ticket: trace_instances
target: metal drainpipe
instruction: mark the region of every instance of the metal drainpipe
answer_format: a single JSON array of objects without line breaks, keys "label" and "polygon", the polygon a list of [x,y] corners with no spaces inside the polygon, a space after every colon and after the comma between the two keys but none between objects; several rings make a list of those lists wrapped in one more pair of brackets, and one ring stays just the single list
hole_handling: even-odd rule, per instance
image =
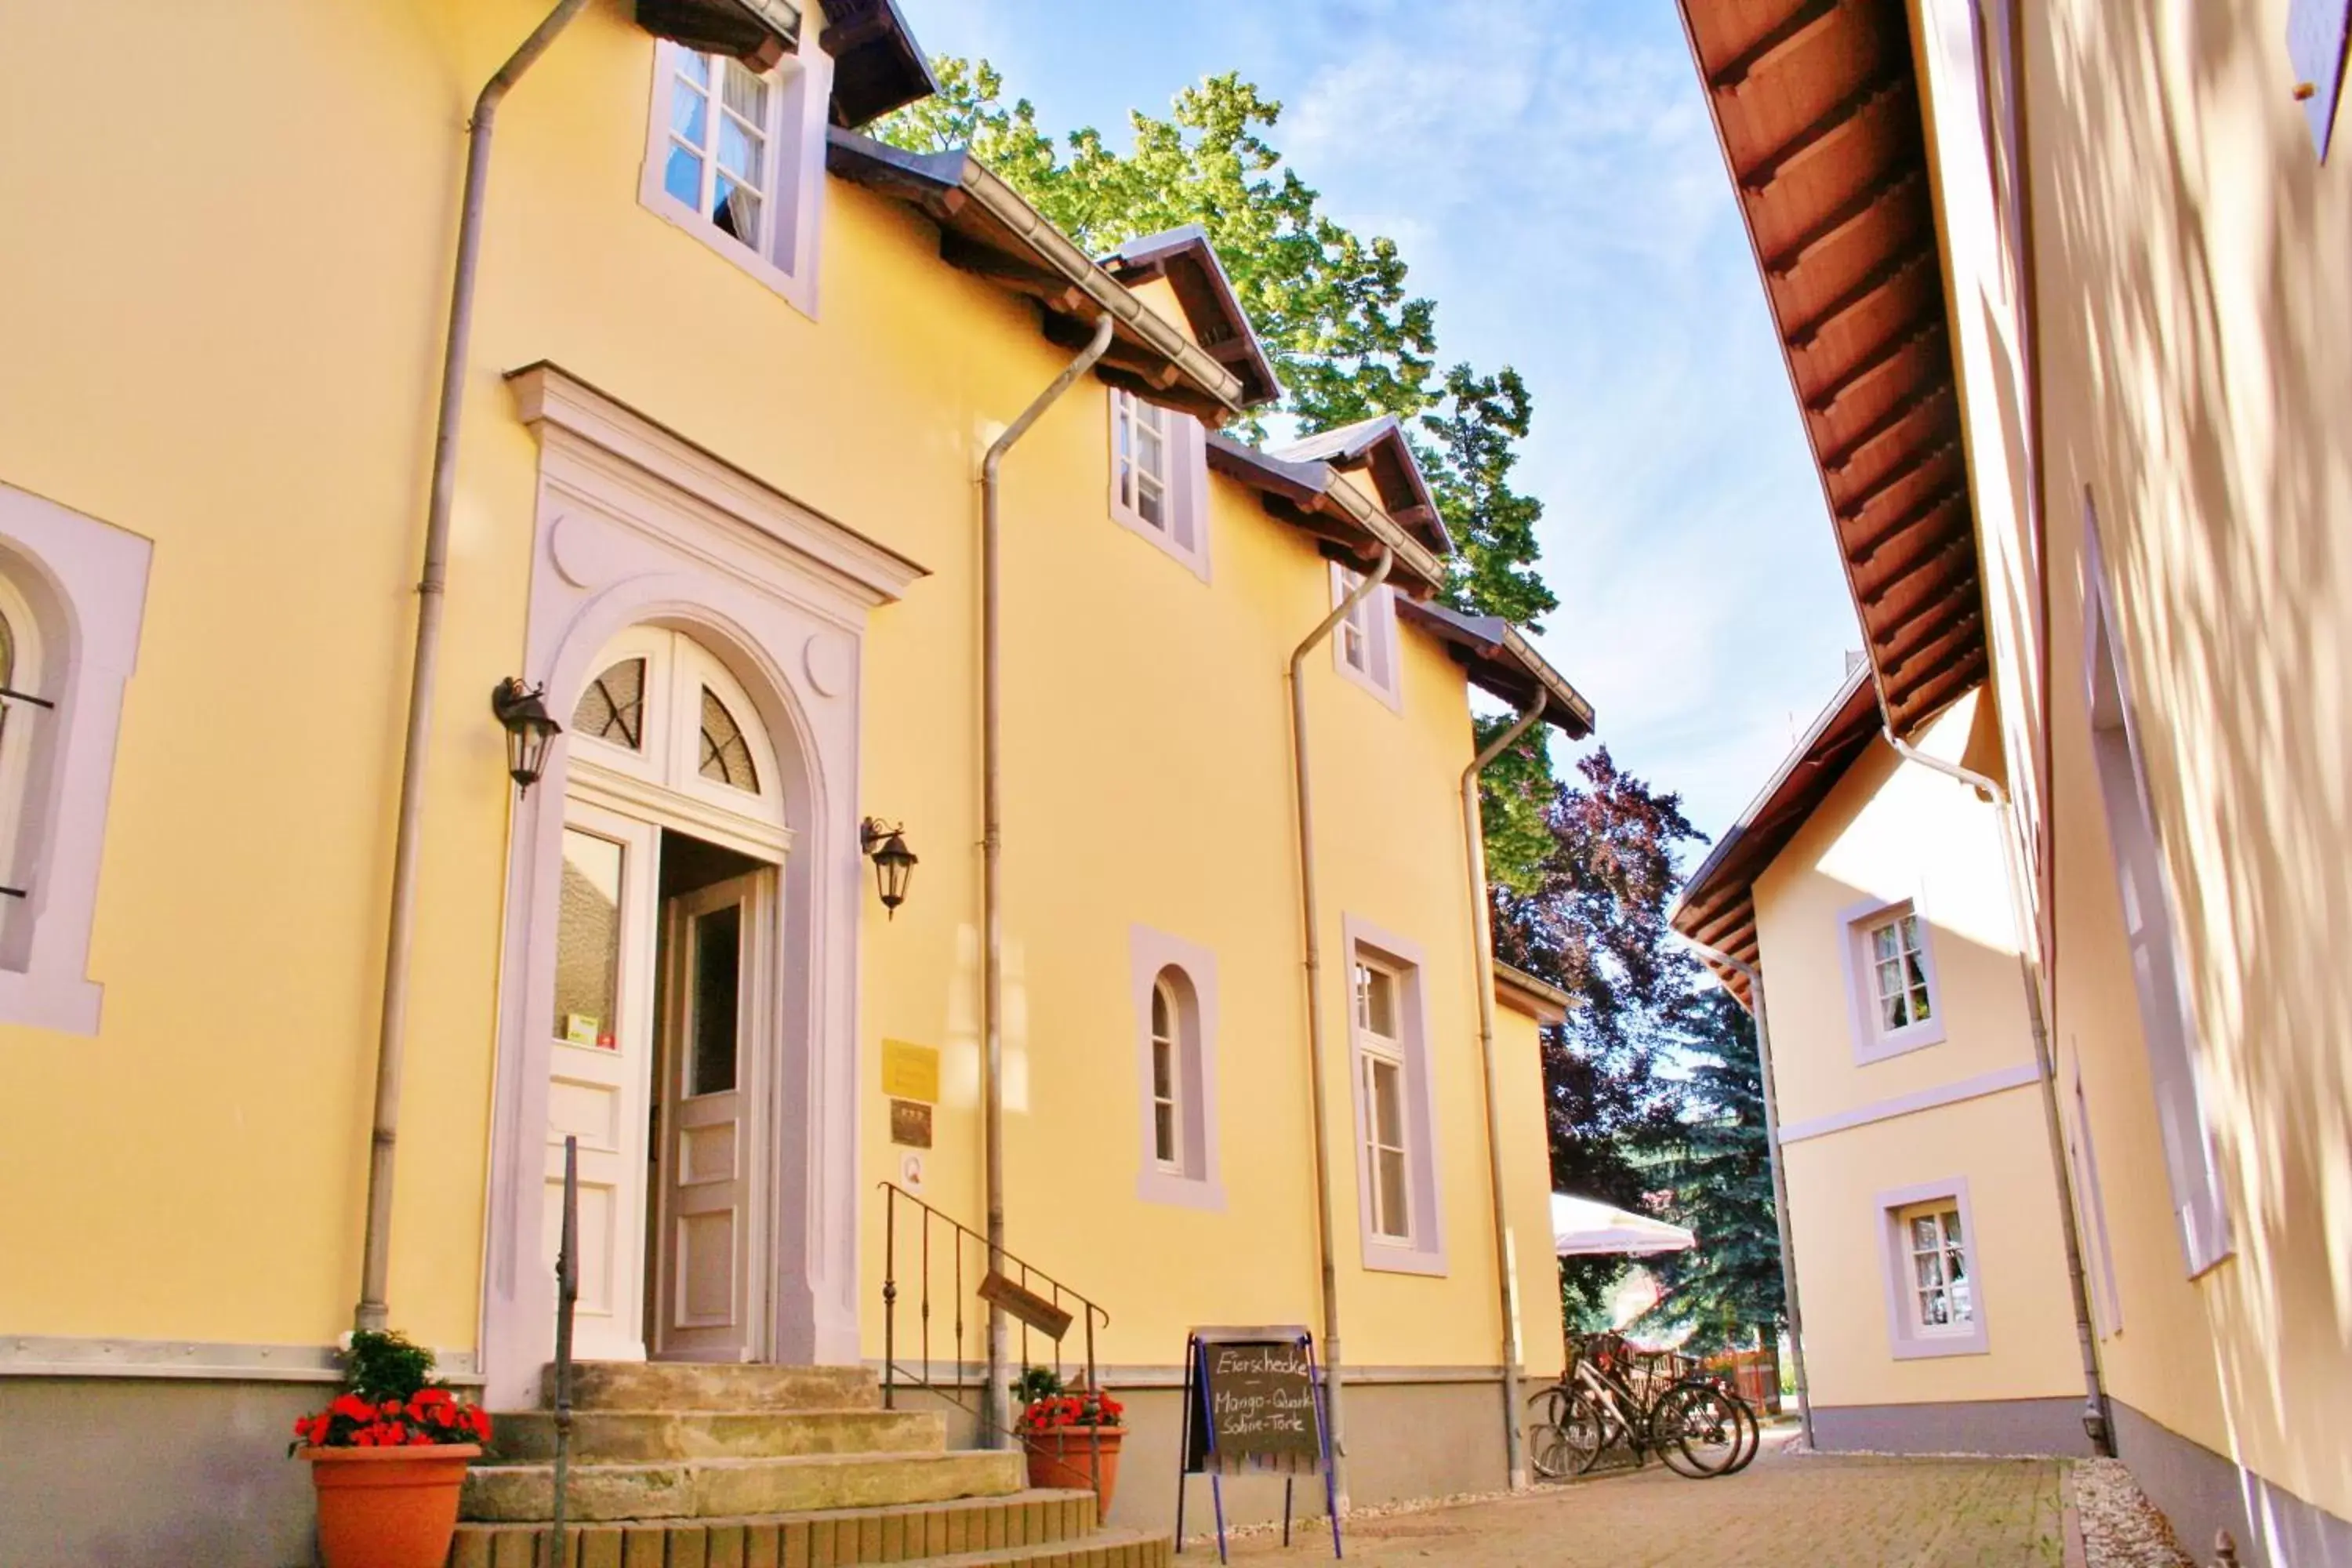
[{"label": "metal drainpipe", "polygon": [[503,98],[583,7],[587,0],[561,0],[479,91],[471,114],[452,293],[446,333],[429,500],[402,769],[381,1011],[361,1290],[353,1324],[360,1331],[382,1330],[388,1321],[389,1245],[425,774],[436,677],[458,440],[495,114]]},{"label": "metal drainpipe", "polygon": [[2029,903],[2020,869],[2013,809],[2006,789],[1990,777],[1922,752],[1898,738],[1888,725],[1884,737],[1900,759],[1917,763],[1972,787],[1999,812],[2004,870],[2020,941],[2020,965],[2041,1087],[2046,1136],[2059,1189],[2063,1237],[2086,1399],[2084,1425],[2096,1454],[2113,1456],[2112,1426],[2098,1359],[2069,1163],[2066,1157],[2054,1065],[2034,962],[2028,951]]},{"label": "metal drainpipe", "polygon": [[1758,969],[1723,952],[1676,932],[1682,941],[1702,956],[1742,974],[1749,983],[1751,1002],[1748,1009],[1756,1024],[1769,1163],[1774,1194],[1783,1288],[1801,1424],[1808,1448],[1816,1447],[1802,1340],[1802,1322],[1787,1185],[1779,1131],[1776,1086],[1761,975]]},{"label": "metal drainpipe", "polygon": [[1348,1508],[1341,1405],[1342,1363],[1327,1116],[1323,1003],[1320,983],[1319,906],[1314,846],[1304,661],[1338,625],[1383,584],[1393,564],[1393,553],[1383,544],[1375,565],[1295,649],[1289,667],[1308,1035],[1313,1149],[1323,1322],[1326,1425],[1331,1449],[1336,1513],[1344,1515]]},{"label": "metal drainpipe", "polygon": [[[1108,312],[1099,318],[1089,342],[989,447],[982,463],[982,626],[983,822],[982,912],[984,955],[982,995],[985,1222],[989,1269],[1001,1272],[1004,1237],[1003,1107],[1001,845],[1001,680],[999,468],[1004,456],[1066,391],[1104,355],[1116,326]],[[1002,1308],[992,1302],[986,1326],[986,1380],[982,1400],[981,1441],[988,1447],[1002,1447],[1009,1428],[1009,1390],[1005,1375],[1006,1321]]]},{"label": "metal drainpipe", "polygon": [[1477,780],[1485,770],[1539,721],[1549,700],[1540,690],[1528,707],[1464,770],[1462,786],[1467,872],[1473,909],[1474,982],[1478,991],[1480,1050],[1485,1077],[1485,1107],[1495,1255],[1500,1312],[1507,1486],[1514,1491],[1527,1489],[1528,1483],[1519,1417],[1521,1347],[1512,1301],[1512,1285],[1499,1128],[1500,1089],[1495,1047],[1496,1022],[1495,975],[1488,890]]}]

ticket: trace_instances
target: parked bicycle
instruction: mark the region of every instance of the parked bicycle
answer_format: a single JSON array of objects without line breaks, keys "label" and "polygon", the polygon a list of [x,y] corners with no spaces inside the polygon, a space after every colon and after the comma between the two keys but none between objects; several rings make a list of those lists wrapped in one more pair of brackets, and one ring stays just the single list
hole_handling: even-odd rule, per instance
[{"label": "parked bicycle", "polygon": [[1639,1468],[1654,1451],[1671,1470],[1696,1479],[1736,1473],[1752,1461],[1760,1447],[1760,1427],[1753,1409],[1715,1374],[1703,1373],[1673,1352],[1641,1352],[1612,1333],[1572,1336],[1568,1367],[1559,1384],[1537,1392],[1530,1399],[1529,1455],[1537,1475],[1555,1480],[1589,1470],[1612,1448],[1627,1448]]}]

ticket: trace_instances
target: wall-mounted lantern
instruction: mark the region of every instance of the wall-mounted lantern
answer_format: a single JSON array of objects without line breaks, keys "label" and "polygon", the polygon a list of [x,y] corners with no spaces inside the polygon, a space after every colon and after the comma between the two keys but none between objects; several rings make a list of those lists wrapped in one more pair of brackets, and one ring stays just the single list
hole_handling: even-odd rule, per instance
[{"label": "wall-mounted lantern", "polygon": [[562,731],[544,707],[544,686],[526,687],[520,679],[510,677],[501,680],[492,693],[492,709],[507,733],[509,774],[523,794],[541,776],[548,742]]},{"label": "wall-mounted lantern", "polygon": [[866,817],[860,825],[860,849],[874,861],[880,900],[891,919],[895,919],[895,910],[904,901],[907,887],[918,858],[905,844],[902,826],[885,824],[876,817]]}]

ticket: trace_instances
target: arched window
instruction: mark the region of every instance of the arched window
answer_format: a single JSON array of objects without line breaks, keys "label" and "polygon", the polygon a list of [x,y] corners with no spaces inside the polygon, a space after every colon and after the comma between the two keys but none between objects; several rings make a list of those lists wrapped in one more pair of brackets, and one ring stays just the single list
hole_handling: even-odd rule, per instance
[{"label": "arched window", "polygon": [[0,482],[0,1020],[87,1035],[98,1032],[103,987],[88,977],[88,952],[110,805],[124,685],[136,663],[151,548],[146,540]]},{"label": "arched window", "polygon": [[1205,950],[1139,926],[1130,933],[1138,1047],[1139,1131],[1141,1145],[1139,1195],[1149,1200],[1208,1209],[1223,1206],[1217,1172],[1215,1045],[1215,972],[1213,956]]},{"label": "arched window", "polygon": [[673,809],[719,823],[733,822],[767,849],[777,849],[784,815],[780,772],[765,727],[749,693],[711,652],[688,634],[663,627],[637,626],[619,636],[601,652],[572,709],[567,727],[572,764],[607,791],[641,794],[651,785]]}]

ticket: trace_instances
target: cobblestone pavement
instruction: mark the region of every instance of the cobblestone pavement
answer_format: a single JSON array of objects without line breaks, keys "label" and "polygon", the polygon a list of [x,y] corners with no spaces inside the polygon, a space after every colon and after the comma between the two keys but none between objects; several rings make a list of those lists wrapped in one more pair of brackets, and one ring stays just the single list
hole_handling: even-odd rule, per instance
[{"label": "cobblestone pavement", "polygon": [[[1348,1562],[1364,1568],[1440,1563],[1468,1568],[1649,1568],[1653,1565],[1739,1568],[2059,1568],[2063,1558],[2059,1461],[1791,1456],[1768,1439],[1767,1452],[1737,1477],[1693,1482],[1654,1465],[1642,1471],[1542,1489],[1532,1496],[1355,1521],[1348,1533]],[[1234,1542],[1234,1561],[1328,1559],[1329,1536],[1305,1533],[1286,1552],[1274,1536]],[[1213,1547],[1188,1547],[1181,1562],[1214,1563]]]}]

